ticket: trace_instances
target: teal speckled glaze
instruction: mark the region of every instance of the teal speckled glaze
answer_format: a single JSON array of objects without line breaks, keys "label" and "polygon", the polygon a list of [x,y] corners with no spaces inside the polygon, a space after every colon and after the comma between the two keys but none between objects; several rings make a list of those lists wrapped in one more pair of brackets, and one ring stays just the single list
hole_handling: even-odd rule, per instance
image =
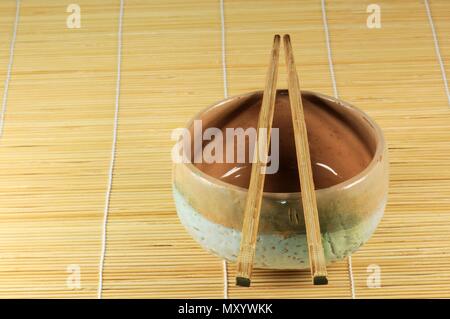
[{"label": "teal speckled glaze", "polygon": [[[174,186],[173,194],[179,218],[181,222],[193,238],[204,248],[214,254],[230,262],[236,262],[239,251],[241,236],[241,232],[210,221],[197,212],[184,198]],[[309,267],[309,259],[306,238],[306,234],[299,234],[286,237],[276,234],[263,234],[258,236],[254,264],[258,268],[289,269],[299,269]],[[351,228],[343,228],[331,233],[322,233],[322,241],[327,262],[339,260],[350,254],[367,241],[375,230],[383,214],[386,202],[385,200],[373,215],[363,223]]]}]

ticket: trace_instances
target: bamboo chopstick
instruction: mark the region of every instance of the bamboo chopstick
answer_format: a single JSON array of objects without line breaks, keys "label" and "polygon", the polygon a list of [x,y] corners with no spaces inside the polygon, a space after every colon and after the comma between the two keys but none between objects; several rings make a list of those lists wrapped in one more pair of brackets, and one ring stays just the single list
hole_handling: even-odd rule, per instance
[{"label": "bamboo chopstick", "polygon": [[[245,209],[240,250],[237,262],[237,269],[236,284],[240,286],[250,286],[258,229],[261,205],[267,161],[261,161],[261,156],[267,156],[270,142],[270,136],[275,105],[277,76],[280,44],[280,36],[275,34],[270,60],[262,102],[257,128],[258,136],[254,151],[254,158],[246,202]],[[266,139],[261,140],[260,129],[266,129]]]},{"label": "bamboo chopstick", "polygon": [[296,69],[290,38],[287,34],[283,36],[284,43],[286,63],[288,70],[288,86],[293,124],[298,167],[301,187],[301,192],[309,254],[312,277],[314,285],[326,284],[328,283],[325,257],[321,240],[321,236],[319,220],[313,180],[307,133],[298,76]]}]

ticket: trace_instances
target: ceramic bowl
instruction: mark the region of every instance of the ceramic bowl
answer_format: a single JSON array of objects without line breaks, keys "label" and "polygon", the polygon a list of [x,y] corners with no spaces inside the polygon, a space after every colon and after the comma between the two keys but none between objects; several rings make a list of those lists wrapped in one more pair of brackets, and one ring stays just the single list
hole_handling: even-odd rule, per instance
[{"label": "ceramic bowl", "polygon": [[[312,96],[321,100],[352,123],[354,128],[365,135],[372,150],[373,157],[369,165],[357,175],[345,181],[330,187],[316,190],[317,203],[323,244],[327,262],[339,260],[354,252],[369,239],[381,220],[387,200],[388,182],[388,164],[387,149],[382,132],[375,122],[366,114],[346,102],[318,93],[304,91],[303,95]],[[176,163],[173,168],[173,194],[179,219],[195,240],[205,249],[230,262],[236,262],[239,251],[247,189],[227,183],[206,174],[191,163]],[[265,193],[263,195],[254,266],[258,268],[291,269],[309,268],[309,262],[304,220],[300,193]],[[187,128],[192,128],[192,124],[195,119],[201,119],[231,109],[236,109],[242,101],[255,95],[262,95],[260,91],[229,98],[211,106],[200,113],[187,124]]]}]

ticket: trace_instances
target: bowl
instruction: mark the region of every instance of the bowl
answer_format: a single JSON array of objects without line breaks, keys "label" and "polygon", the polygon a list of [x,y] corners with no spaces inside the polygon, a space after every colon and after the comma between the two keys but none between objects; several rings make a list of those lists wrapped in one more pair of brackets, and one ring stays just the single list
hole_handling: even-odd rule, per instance
[{"label": "bowl", "polygon": [[[344,101],[315,92],[302,91],[303,101],[315,103],[335,114],[363,139],[370,151],[370,159],[366,167],[355,175],[338,183],[315,190],[324,252],[328,263],[342,259],[354,252],[371,237],[382,217],[387,200],[388,184],[388,165],[387,148],[381,129],[368,115]],[[186,161],[173,164],[173,195],[179,219],[190,234],[204,249],[230,262],[235,262],[239,252],[247,188],[227,182],[209,174],[190,161]],[[254,263],[255,268],[287,269],[300,269],[309,267],[308,250],[300,191],[265,191],[263,195]],[[195,120],[202,120],[206,124],[203,130],[216,120],[227,114],[235,113],[251,101],[261,101],[262,92],[258,91],[228,98],[205,109],[190,120],[185,128],[195,136],[193,125]],[[278,94],[287,94],[286,90],[279,90]],[[295,148],[287,151],[295,155]]]}]

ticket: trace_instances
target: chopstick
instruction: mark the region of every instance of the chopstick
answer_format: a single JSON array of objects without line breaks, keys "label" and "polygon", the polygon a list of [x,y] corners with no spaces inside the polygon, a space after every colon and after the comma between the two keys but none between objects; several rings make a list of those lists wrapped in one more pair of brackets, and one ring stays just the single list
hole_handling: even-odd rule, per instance
[{"label": "chopstick", "polygon": [[[280,45],[280,36],[275,34],[272,48],[269,68],[268,70],[258,122],[257,135],[257,142],[254,149],[254,157],[245,208],[239,256],[237,262],[237,268],[236,285],[249,287],[251,282],[251,277],[253,266],[260,215],[260,211],[264,186],[265,175],[270,137],[275,105],[276,93],[276,87],[278,72],[278,65]],[[266,139],[261,139],[263,133],[267,134]],[[266,129],[266,132],[260,133],[260,129]]]},{"label": "chopstick", "polygon": [[286,34],[283,37],[284,42],[286,63],[288,70],[288,86],[294,132],[295,143],[301,190],[302,201],[308,246],[311,271],[314,285],[328,284],[326,265],[322,243],[318,213],[312,173],[311,163],[307,133],[298,76],[294,59],[290,36]]}]

